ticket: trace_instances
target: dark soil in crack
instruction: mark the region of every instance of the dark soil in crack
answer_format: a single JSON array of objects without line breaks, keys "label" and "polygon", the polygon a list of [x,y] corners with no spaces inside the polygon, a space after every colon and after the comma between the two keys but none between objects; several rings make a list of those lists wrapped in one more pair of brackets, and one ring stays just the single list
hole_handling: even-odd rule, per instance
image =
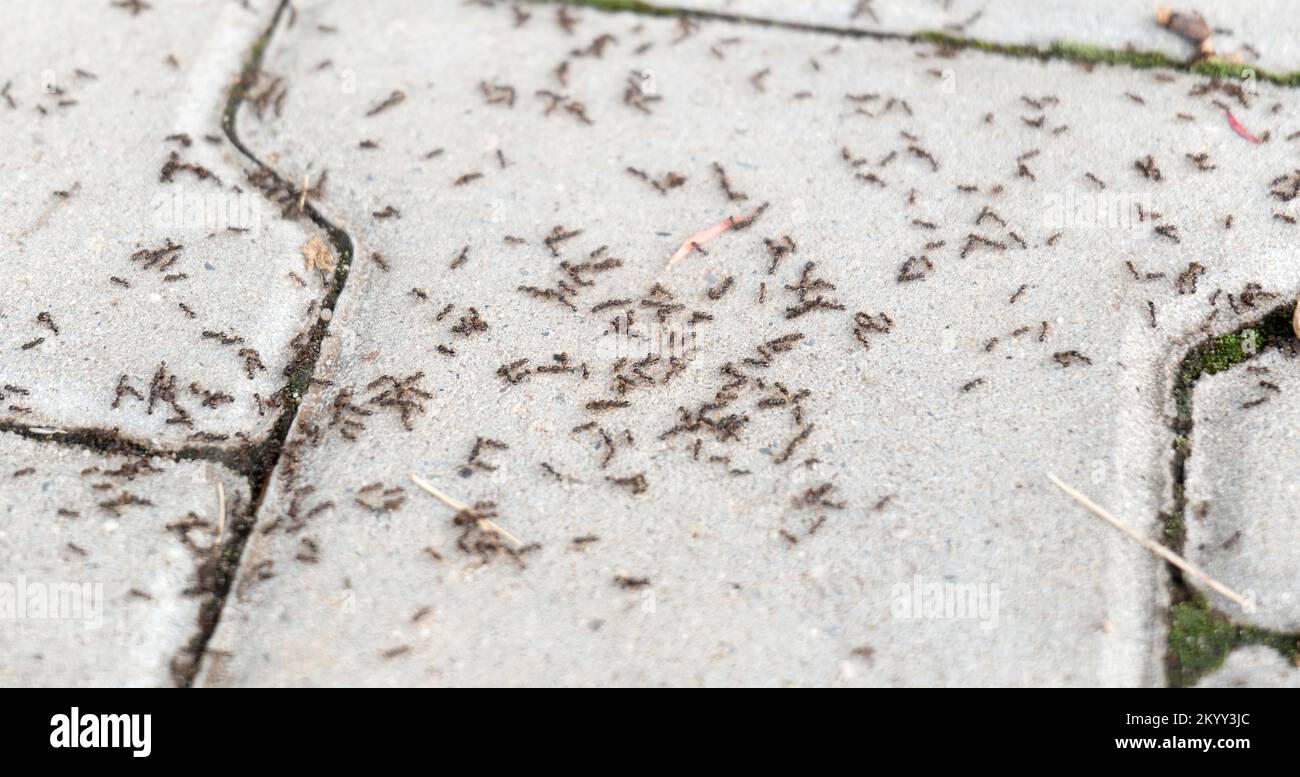
[{"label": "dark soil in crack", "polygon": [[[218,624],[238,568],[241,556],[303,398],[313,378],[322,345],[331,323],[323,317],[318,317],[284,372],[287,383],[281,394],[282,408],[271,433],[263,443],[244,452],[240,459],[240,471],[248,480],[253,497],[245,514],[231,524],[229,536],[218,558],[200,573],[201,583],[208,596],[200,612],[198,632],[172,661],[172,675],[177,687],[188,687],[192,684],[207,646]],[[241,140],[237,131],[237,119],[240,107],[259,78],[262,60],[271,38],[290,4],[288,0],[283,0],[265,31],[254,44],[239,81],[231,88],[221,126],[228,139],[256,168],[268,188],[291,200],[299,200],[303,191],[260,160]],[[353,256],[353,243],[348,234],[327,220],[305,197],[300,212],[328,236],[337,260],[336,269],[320,305],[322,311],[333,311],[347,280]]]}]

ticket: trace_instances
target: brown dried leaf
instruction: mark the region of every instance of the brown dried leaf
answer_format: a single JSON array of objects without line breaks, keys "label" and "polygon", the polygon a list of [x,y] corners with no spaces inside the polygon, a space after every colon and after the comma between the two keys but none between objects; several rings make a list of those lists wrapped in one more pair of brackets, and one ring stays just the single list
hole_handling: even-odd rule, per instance
[{"label": "brown dried leaf", "polygon": [[335,268],[336,261],[329,244],[318,235],[314,235],[301,249],[304,257],[306,268],[309,273],[319,268],[331,273]]}]

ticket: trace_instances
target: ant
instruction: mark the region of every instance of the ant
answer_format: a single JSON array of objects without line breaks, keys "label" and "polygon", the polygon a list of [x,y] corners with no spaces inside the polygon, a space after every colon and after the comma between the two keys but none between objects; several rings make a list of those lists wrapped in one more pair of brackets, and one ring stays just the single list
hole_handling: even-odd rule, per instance
[{"label": "ant", "polygon": [[465,477],[471,476],[475,470],[489,472],[498,470],[498,466],[482,461],[481,455],[485,449],[508,450],[509,445],[499,440],[478,436],[474,445],[466,460],[466,464],[460,470],[460,476]]},{"label": "ant", "polygon": [[617,486],[629,489],[634,496],[642,494],[648,490],[649,484],[644,473],[638,473],[633,475],[624,477],[619,477],[605,476],[607,481]]},{"label": "ant", "polygon": [[1077,364],[1091,365],[1094,362],[1088,357],[1076,350],[1058,352],[1053,355],[1054,360],[1064,368]]},{"label": "ant", "polygon": [[713,162],[712,167],[719,180],[719,185],[729,201],[735,202],[748,200],[750,196],[734,189],[724,168],[717,162]]},{"label": "ant", "polygon": [[389,96],[366,112],[365,117],[371,117],[377,115],[403,102],[406,98],[406,94],[399,90],[393,90]]}]

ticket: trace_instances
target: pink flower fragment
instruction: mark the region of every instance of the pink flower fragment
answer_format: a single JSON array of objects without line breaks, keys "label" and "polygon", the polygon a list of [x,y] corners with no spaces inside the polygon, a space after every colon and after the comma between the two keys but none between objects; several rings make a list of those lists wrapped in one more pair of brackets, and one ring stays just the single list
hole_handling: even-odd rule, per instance
[{"label": "pink flower fragment", "polygon": [[1227,111],[1227,116],[1230,126],[1240,135],[1255,144],[1259,144],[1262,142],[1254,135],[1233,115],[1231,111]]},{"label": "pink flower fragment", "polygon": [[667,266],[669,268],[688,256],[705,244],[737,226],[744,226],[755,219],[762,212],[763,206],[746,216],[730,216],[718,223],[694,234],[687,239],[670,259]]}]

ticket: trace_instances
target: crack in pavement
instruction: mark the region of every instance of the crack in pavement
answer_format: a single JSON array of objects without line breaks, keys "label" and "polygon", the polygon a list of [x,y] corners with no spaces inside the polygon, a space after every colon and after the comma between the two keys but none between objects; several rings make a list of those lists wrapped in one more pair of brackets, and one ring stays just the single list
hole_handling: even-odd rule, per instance
[{"label": "crack in pavement", "polygon": [[[1179,362],[1172,392],[1177,414],[1171,428],[1173,432],[1171,474],[1173,509],[1159,516],[1164,532],[1164,543],[1182,555],[1185,540],[1187,463],[1192,454],[1191,443],[1194,424],[1193,403],[1195,390],[1202,376],[1228,371],[1253,360],[1271,348],[1277,348],[1295,339],[1290,324],[1297,304],[1287,303],[1276,307],[1260,317],[1242,324],[1232,331],[1205,340],[1190,348]],[[1171,687],[1191,686],[1212,668],[1201,673],[1188,672],[1178,665],[1174,641],[1180,636],[1173,621],[1178,606],[1194,606],[1235,627],[1240,625],[1226,614],[1215,610],[1187,581],[1182,571],[1172,564],[1165,564],[1169,572],[1171,600],[1167,614],[1168,630],[1166,653],[1167,682]],[[1249,627],[1254,639],[1247,641],[1236,640],[1232,647],[1263,642],[1274,646],[1288,642],[1300,645],[1300,634],[1292,634],[1256,627]],[[1213,366],[1208,363],[1226,343],[1238,343],[1246,337],[1259,338],[1256,348],[1241,350],[1227,366]]]},{"label": "crack in pavement", "polygon": [[[247,512],[231,529],[230,537],[221,552],[221,564],[211,597],[200,614],[198,635],[173,659],[173,678],[179,687],[189,687],[193,681],[209,642],[218,624],[238,568],[239,561],[287,439],[297,417],[301,402],[314,375],[322,344],[328,332],[332,316],[321,315],[315,322],[305,343],[286,369],[288,380],[284,394],[285,407],[267,438],[252,457],[248,476],[253,497]],[[334,250],[337,262],[330,285],[320,304],[321,311],[333,312],[348,277],[353,256],[353,242],[347,233],[329,221],[303,196],[304,192],[256,156],[240,139],[237,129],[238,111],[260,75],[262,60],[269,42],[286,11],[292,7],[290,0],[282,0],[266,30],[253,44],[241,78],[231,89],[222,124],[223,131],[234,146],[263,173],[270,176],[277,186],[295,198],[301,197],[301,209],[317,227],[325,232]]]},{"label": "crack in pavement", "polygon": [[911,33],[889,32],[840,27],[833,25],[755,17],[740,13],[695,9],[634,0],[526,0],[532,5],[562,5],[652,16],[672,16],[709,21],[717,21],[849,38],[904,42],[914,44],[932,44],[953,49],[969,49],[1017,59],[1057,60],[1089,65],[1101,64],[1122,65],[1138,69],[1165,69],[1217,78],[1252,78],[1286,87],[1300,88],[1300,71],[1274,72],[1221,59],[1203,59],[1183,60],[1160,51],[1115,49],[1079,41],[1058,40],[1049,45],[1003,43],[958,35],[938,30],[919,30]]},{"label": "crack in pavement", "polygon": [[[190,687],[208,643],[218,623],[243,550],[303,398],[312,379],[331,316],[318,316],[302,345],[284,368],[286,381],[281,391],[283,406],[269,434],[259,442],[233,448],[190,446],[173,449],[160,448],[111,428],[56,428],[0,421],[0,431],[32,440],[88,450],[107,455],[126,455],[182,461],[204,461],[222,465],[247,480],[252,499],[241,515],[231,517],[226,529],[226,539],[209,569],[199,568],[200,584],[206,586],[194,637],[171,659],[171,676],[177,687]],[[221,129],[233,146],[279,188],[297,199],[304,193],[257,157],[240,139],[235,122],[239,109],[258,77],[264,51],[286,10],[292,6],[289,0],[281,0],[266,30],[254,41],[239,78],[228,92]],[[319,309],[332,312],[348,277],[353,251],[351,236],[327,220],[304,198],[301,210],[327,235],[338,261]]]}]

